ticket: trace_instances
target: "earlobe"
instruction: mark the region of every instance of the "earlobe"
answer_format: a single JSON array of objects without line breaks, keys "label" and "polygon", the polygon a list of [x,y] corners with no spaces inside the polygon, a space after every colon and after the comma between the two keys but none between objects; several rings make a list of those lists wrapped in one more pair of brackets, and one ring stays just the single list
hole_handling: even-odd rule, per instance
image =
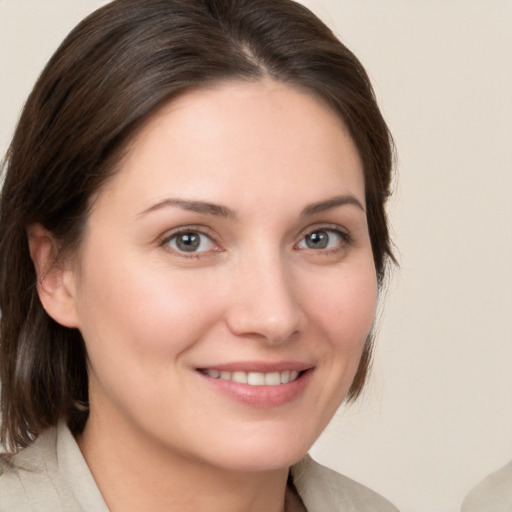
[{"label": "earlobe", "polygon": [[47,313],[58,323],[67,327],[78,327],[78,319],[75,306],[75,280],[73,271],[57,259],[58,250],[57,243],[52,233],[39,224],[32,224],[27,231],[30,255],[36,270],[37,280],[37,289],[40,300]]}]

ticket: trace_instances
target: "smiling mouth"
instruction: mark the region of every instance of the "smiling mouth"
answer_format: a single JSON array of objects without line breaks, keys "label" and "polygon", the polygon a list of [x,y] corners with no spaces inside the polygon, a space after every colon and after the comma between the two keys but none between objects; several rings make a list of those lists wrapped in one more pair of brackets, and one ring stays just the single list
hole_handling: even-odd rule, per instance
[{"label": "smiling mouth", "polygon": [[247,384],[253,386],[279,386],[283,384],[287,384],[296,380],[300,377],[303,372],[295,370],[278,371],[265,373],[261,372],[232,371],[223,371],[215,369],[199,369],[199,371],[210,378],[234,382],[241,384]]}]

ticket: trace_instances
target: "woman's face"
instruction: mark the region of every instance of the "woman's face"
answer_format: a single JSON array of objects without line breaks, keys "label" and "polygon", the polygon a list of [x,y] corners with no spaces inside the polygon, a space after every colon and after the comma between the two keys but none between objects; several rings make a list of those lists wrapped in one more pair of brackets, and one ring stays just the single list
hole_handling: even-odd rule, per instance
[{"label": "woman's face", "polygon": [[131,146],[118,173],[104,186],[94,202],[76,270],[71,275],[76,324],[85,339],[89,360],[91,414],[88,427],[117,433],[118,438],[134,436],[145,446],[166,450],[171,455],[231,469],[259,470],[285,467],[297,461],[312,445],[343,400],[357,369],[364,343],[373,323],[377,293],[376,278],[366,220],[363,172],[356,148],[340,119],[316,97],[271,80],[250,83],[234,83],[187,93],[172,101],[151,120]]}]

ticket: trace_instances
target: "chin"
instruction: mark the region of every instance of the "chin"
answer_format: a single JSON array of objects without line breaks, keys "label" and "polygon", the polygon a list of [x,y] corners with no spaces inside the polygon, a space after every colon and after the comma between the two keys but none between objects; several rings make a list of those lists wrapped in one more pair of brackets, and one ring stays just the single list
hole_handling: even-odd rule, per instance
[{"label": "chin", "polygon": [[216,460],[218,465],[229,471],[256,472],[274,471],[287,468],[298,462],[308,451],[315,440],[301,441],[291,431],[284,440],[281,436],[271,437],[268,435],[255,436],[251,439],[238,441],[230,444],[229,448],[211,455],[211,461]]}]

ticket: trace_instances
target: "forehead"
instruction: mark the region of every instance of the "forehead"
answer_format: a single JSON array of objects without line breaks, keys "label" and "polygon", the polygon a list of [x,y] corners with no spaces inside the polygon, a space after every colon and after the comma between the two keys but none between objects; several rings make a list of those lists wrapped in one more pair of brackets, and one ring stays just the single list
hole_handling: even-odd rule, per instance
[{"label": "forehead", "polygon": [[332,195],[328,188],[350,188],[350,192],[363,191],[364,181],[359,154],[341,118],[322,100],[310,93],[273,80],[266,79],[261,81],[228,83],[189,91],[172,100],[158,111],[139,132],[130,145],[110,188],[117,184],[125,188],[131,187],[137,196],[154,202],[167,193],[194,197],[212,193],[231,198],[235,195],[243,202],[243,198],[257,193],[275,198],[288,197],[291,186],[297,195],[310,193],[313,185],[319,195]]}]

